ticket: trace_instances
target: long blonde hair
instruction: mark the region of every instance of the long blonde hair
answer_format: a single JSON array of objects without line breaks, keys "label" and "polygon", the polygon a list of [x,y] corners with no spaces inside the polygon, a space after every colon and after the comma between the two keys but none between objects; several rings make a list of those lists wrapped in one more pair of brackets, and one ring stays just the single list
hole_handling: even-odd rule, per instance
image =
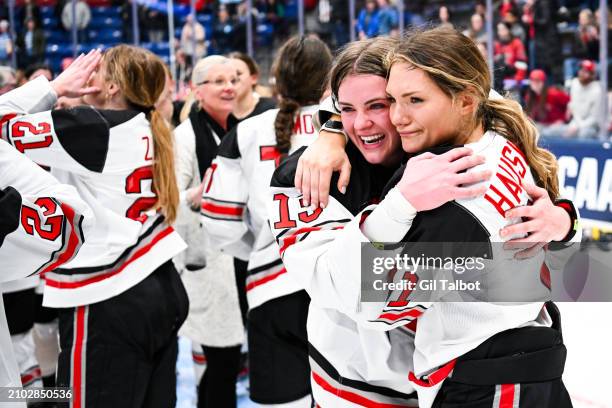
[{"label": "long blonde hair", "polygon": [[524,154],[537,184],[546,189],[552,200],[557,198],[559,193],[557,173],[558,167],[554,154],[537,146],[537,130],[532,121],[527,117],[518,103],[506,98],[490,99],[491,79],[487,64],[473,41],[456,30],[447,28],[435,28],[410,32],[386,58],[387,68],[396,62],[407,63],[424,71],[442,91],[454,100],[457,95],[463,92],[469,92],[479,99],[479,106],[474,114],[472,130],[482,123],[484,129],[494,131],[502,135],[517,146]]},{"label": "long blonde hair", "polygon": [[154,106],[165,87],[166,75],[165,66],[159,57],[144,49],[127,45],[119,45],[106,51],[103,58],[107,74],[107,80],[114,82],[119,86],[126,101],[134,108],[146,113],[151,125],[154,147],[153,176],[153,187],[157,196],[157,200],[154,208],[161,211],[170,225],[176,217],[179,200],[179,196],[174,167],[173,141],[171,132],[162,116],[156,110]]}]

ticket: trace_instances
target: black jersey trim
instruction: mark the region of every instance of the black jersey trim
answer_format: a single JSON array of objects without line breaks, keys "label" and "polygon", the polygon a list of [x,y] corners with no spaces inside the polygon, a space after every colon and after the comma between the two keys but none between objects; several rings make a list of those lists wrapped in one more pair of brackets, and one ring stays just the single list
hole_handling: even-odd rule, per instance
[{"label": "black jersey trim", "polygon": [[6,236],[15,231],[19,225],[22,200],[21,196],[17,190],[10,186],[0,190],[0,247],[2,244]]},{"label": "black jersey trim", "polygon": [[359,390],[366,392],[370,392],[392,398],[411,399],[416,399],[417,395],[416,392],[409,394],[402,393],[398,391],[385,387],[373,385],[368,383],[343,377],[339,373],[327,359],[309,342],[308,347],[309,351],[309,355],[327,375],[340,384]]}]

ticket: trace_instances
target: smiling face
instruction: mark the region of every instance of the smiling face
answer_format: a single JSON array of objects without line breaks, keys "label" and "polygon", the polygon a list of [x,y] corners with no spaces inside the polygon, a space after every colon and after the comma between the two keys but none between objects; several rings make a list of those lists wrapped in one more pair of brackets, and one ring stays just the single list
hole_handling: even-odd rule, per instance
[{"label": "smiling face", "polygon": [[389,102],[385,93],[386,79],[379,76],[370,74],[366,75],[349,75],[342,82],[338,90],[338,104],[340,108],[343,126],[349,137],[368,162],[372,164],[380,164],[391,166],[398,164],[403,154],[399,137],[389,117]]},{"label": "smiling face", "polygon": [[410,153],[414,153],[447,142],[456,143],[460,128],[458,124],[465,121],[464,113],[458,106],[457,99],[455,102],[439,88],[431,78],[423,70],[413,67],[407,63],[399,62],[393,64],[390,70],[387,91],[391,101],[390,112],[391,121],[399,133],[403,150]]},{"label": "smiling face", "polygon": [[231,113],[235,107],[237,78],[235,72],[229,64],[216,64],[209,68],[205,78],[200,84],[194,84],[194,93],[202,108],[208,112]]}]

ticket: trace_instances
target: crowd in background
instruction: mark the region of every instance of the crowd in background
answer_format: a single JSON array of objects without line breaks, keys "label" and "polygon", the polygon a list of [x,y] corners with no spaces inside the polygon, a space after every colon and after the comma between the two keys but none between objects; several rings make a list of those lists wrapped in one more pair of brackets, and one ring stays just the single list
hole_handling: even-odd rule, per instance
[{"label": "crowd in background", "polygon": [[[600,34],[598,2],[583,0],[501,0],[494,3],[494,65],[495,87],[498,91],[507,92],[520,101],[545,135],[599,139],[602,92],[598,79]],[[405,27],[425,24],[451,27],[461,30],[478,44],[483,53],[487,52],[486,13],[484,1],[463,2],[454,0],[438,1],[407,1],[404,5],[404,16],[400,16],[395,0],[366,0],[358,3],[355,18],[354,36],[359,39],[399,34],[400,18],[404,18]],[[190,14],[179,20],[177,34],[173,43],[178,69],[176,75],[180,89],[185,90],[194,61],[211,54],[227,54],[233,51],[246,52],[246,19],[248,12],[245,1],[233,0],[214,1],[198,0],[196,4],[196,19]],[[6,4],[0,11],[0,65],[11,65],[12,53],[16,55],[18,83],[25,69],[49,62],[46,53],[46,31],[58,29],[71,33],[73,20],[71,0],[59,0],[54,6],[58,27],[42,26],[40,8],[34,0],[26,0],[15,11],[16,26],[21,27],[12,39]],[[350,40],[348,0],[305,0],[305,31],[321,38],[333,48],[341,47]],[[275,47],[297,29],[296,18],[289,9],[295,5],[293,0],[255,0],[251,12],[256,23],[266,21],[274,30],[269,43],[257,43],[255,57],[261,65],[264,79]],[[140,41],[155,44],[168,43],[168,16],[151,2],[137,1]],[[117,9],[123,22],[121,42],[134,41],[132,0],[107,2],[107,3]],[[77,0],[75,23],[78,43],[86,42],[88,25],[92,14],[87,1]],[[203,14],[208,16],[208,28],[201,23]],[[177,1],[189,6],[189,0]]]}]

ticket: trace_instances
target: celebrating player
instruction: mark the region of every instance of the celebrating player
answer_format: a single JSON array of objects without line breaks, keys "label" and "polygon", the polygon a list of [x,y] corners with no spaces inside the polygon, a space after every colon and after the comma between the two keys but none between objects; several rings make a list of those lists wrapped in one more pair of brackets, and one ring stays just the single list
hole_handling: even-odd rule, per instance
[{"label": "celebrating player", "polygon": [[[45,171],[19,153],[5,142],[0,140],[0,272],[0,281],[8,281],[58,268],[74,258],[94,226],[94,216],[88,206],[77,194],[74,188],[60,183]],[[0,387],[21,387],[22,383],[9,336],[3,305],[0,297],[0,380]],[[35,106],[31,105],[23,107],[29,109]]]},{"label": "celebrating player", "polygon": [[[93,211],[99,226],[67,267],[55,269],[47,274],[44,301],[45,306],[60,308],[59,317],[61,351],[58,366],[58,386],[73,387],[73,407],[166,407],[175,405],[175,364],[177,352],[177,332],[187,313],[187,299],[179,277],[170,259],[184,249],[185,244],[169,224],[175,219],[178,197],[174,171],[171,133],[154,106],[164,88],[165,73],[162,61],[150,52],[134,47],[122,45],[107,50],[103,56],[97,51],[81,56],[52,83],[42,77],[0,97],[0,109],[5,112],[2,136],[18,150],[39,164],[51,167],[54,175],[60,180],[73,185]],[[80,97],[89,105],[71,109],[50,111],[58,97]]]},{"label": "celebrating player", "polygon": [[[358,401],[409,405],[413,386],[405,381],[405,373],[412,365],[410,349],[413,345],[409,332],[415,325],[391,331],[387,337],[352,323],[371,324],[369,316],[361,314],[359,299],[359,267],[351,270],[348,264],[346,240],[350,234],[362,235],[359,229],[347,232],[347,223],[372,199],[376,198],[377,183],[385,174],[383,166],[371,166],[365,161],[396,166],[400,159],[394,159],[393,138],[398,136],[388,118],[389,104],[384,90],[387,71],[380,61],[393,45],[392,40],[377,39],[361,45],[352,45],[340,55],[332,74],[332,94],[339,100],[344,127],[351,141],[347,148],[353,172],[345,194],[340,193],[342,182],[331,184],[332,199],[315,222],[305,223],[299,215],[308,209],[302,205],[299,193],[291,188],[298,157],[293,155],[275,174],[275,198],[280,194],[288,196],[288,203],[276,199],[271,218],[273,225],[281,225],[276,231],[289,273],[302,282],[313,299],[309,319],[309,336],[313,366],[313,394],[322,405],[349,406]],[[411,194],[415,202],[435,208],[456,194],[470,192],[457,186],[467,179],[456,174],[466,163],[477,164],[479,160],[467,157],[464,149],[455,149],[439,156],[426,155],[410,160],[405,173],[419,174],[417,180],[402,180],[405,191]],[[548,238],[566,235],[570,217],[561,209],[556,210],[548,198],[535,202],[539,212],[538,220],[552,221],[553,228],[541,232]],[[387,207],[387,212],[410,224],[410,215],[402,217],[403,202],[399,201],[399,208]],[[372,214],[383,230],[394,224]],[[334,146],[327,135],[317,140],[333,150]],[[290,229],[279,224],[279,214],[287,222],[296,224]],[[327,149],[317,149],[319,153],[324,152],[329,157]],[[319,189],[318,177],[312,185]],[[304,172],[313,175],[308,167]],[[303,183],[305,191],[310,184]],[[396,239],[404,236],[400,231]],[[376,53],[376,46],[383,48]],[[426,196],[430,203],[422,201]],[[352,222],[358,224],[361,217]],[[342,341],[342,349],[336,346]],[[331,255],[332,248],[338,252]]]}]

